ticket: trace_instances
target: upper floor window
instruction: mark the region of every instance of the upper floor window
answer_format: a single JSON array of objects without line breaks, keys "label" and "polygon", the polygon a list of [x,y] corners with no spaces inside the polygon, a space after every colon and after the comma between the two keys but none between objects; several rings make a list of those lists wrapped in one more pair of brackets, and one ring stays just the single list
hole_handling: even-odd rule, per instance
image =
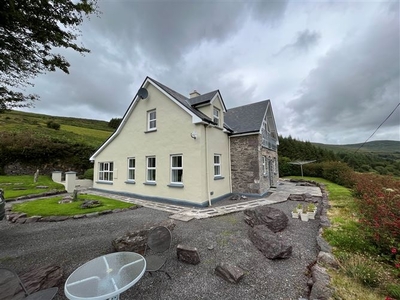
[{"label": "upper floor window", "polygon": [[214,157],[214,176],[221,176],[221,155],[217,154],[215,154]]},{"label": "upper floor window", "polygon": [[220,117],[220,110],[218,108],[214,107],[213,108],[213,122],[216,123],[217,126],[220,126],[220,121],[219,123]]},{"label": "upper floor window", "polygon": [[182,155],[171,155],[171,183],[177,183],[181,184],[183,181],[183,160]]},{"label": "upper floor window", "polygon": [[113,162],[100,162],[99,165],[98,181],[113,181]]},{"label": "upper floor window", "polygon": [[154,156],[153,156],[145,158],[147,159],[147,172],[146,181],[151,182],[155,182],[156,180],[156,157]]},{"label": "upper floor window", "polygon": [[128,158],[128,180],[133,181],[135,180],[135,158]]},{"label": "upper floor window", "polygon": [[147,112],[147,131],[156,130],[156,109]]}]

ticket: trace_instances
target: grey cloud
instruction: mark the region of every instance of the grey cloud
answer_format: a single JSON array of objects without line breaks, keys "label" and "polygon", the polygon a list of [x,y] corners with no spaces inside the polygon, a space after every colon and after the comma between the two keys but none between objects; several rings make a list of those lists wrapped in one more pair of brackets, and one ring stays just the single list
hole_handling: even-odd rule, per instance
[{"label": "grey cloud", "polygon": [[216,2],[201,1],[104,1],[100,3],[100,8],[103,12],[100,19],[92,20],[97,24],[87,24],[99,34],[107,35],[112,43],[123,53],[130,55],[132,50],[138,48],[156,61],[168,65],[177,61],[184,52],[205,40],[210,41],[215,40],[222,41],[238,31],[245,20],[253,15],[262,23],[274,22],[282,16],[286,7],[286,1],[272,2],[241,2],[220,1]]},{"label": "grey cloud", "polygon": [[319,32],[313,31],[306,29],[306,30],[298,32],[296,38],[295,42],[292,43],[284,46],[274,55],[277,56],[288,51],[293,53],[293,51],[298,52],[298,51],[305,52],[309,50],[309,48],[315,46],[321,38],[321,34]]},{"label": "grey cloud", "polygon": [[[361,127],[368,130],[372,130],[378,126],[399,101],[399,63],[400,59],[399,40],[398,13],[381,19],[372,26],[364,30],[364,35],[348,37],[341,46],[331,51],[319,61],[318,65],[308,76],[304,81],[298,97],[289,104],[293,111],[297,113],[293,123],[300,122],[311,128],[317,128],[328,131],[332,129],[345,131],[352,128]],[[391,118],[384,126],[399,126],[399,119]]]}]

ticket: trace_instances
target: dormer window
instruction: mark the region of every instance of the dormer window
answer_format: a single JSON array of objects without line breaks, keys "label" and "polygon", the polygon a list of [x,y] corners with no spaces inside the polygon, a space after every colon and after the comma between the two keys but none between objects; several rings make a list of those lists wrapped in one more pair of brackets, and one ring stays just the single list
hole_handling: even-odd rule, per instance
[{"label": "dormer window", "polygon": [[220,126],[219,122],[220,118],[220,110],[218,108],[214,107],[213,108],[213,122],[216,123],[217,126]]}]

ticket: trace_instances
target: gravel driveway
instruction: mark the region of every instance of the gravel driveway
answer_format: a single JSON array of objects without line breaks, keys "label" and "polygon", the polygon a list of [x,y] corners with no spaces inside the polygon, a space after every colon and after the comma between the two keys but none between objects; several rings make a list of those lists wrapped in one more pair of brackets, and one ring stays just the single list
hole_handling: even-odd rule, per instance
[{"label": "gravel driveway", "polygon": [[[289,216],[288,228],[279,234],[293,247],[293,255],[290,259],[272,261],[266,258],[253,245],[248,236],[249,226],[243,221],[244,217],[243,211],[218,217],[187,222],[176,221],[176,226],[173,232],[173,241],[168,262],[166,268],[172,277],[171,281],[162,273],[157,273],[152,276],[146,273],[137,284],[121,295],[119,299],[286,299],[297,299],[307,296],[307,266],[315,260],[317,255],[316,238],[320,224],[318,219],[307,222],[290,218],[290,211],[296,204],[291,201],[270,205],[282,210]],[[40,222],[28,224],[12,224],[4,220],[0,222],[0,264],[14,269],[21,274],[38,266],[49,264],[62,266],[64,274],[63,283],[74,270],[85,262],[103,254],[114,252],[111,241],[126,232],[140,228],[145,224],[154,223],[167,219],[170,213],[145,208],[90,218],[58,222]],[[227,262],[238,266],[245,270],[245,275],[239,284],[230,284],[214,274],[215,267],[222,262]],[[182,263],[176,259],[176,247],[179,243],[197,247],[202,262],[195,266]],[[55,299],[66,299],[62,284]]]}]

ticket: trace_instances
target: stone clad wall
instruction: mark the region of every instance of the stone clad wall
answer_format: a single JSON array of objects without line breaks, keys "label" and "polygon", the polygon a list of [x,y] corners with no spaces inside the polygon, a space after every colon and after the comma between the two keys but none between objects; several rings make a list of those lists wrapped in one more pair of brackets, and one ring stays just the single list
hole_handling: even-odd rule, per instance
[{"label": "stone clad wall", "polygon": [[[232,193],[256,194],[259,195],[266,193],[271,186],[276,186],[279,177],[278,170],[278,156],[276,152],[261,146],[262,139],[261,135],[256,134],[245,136],[231,137],[230,141],[231,155]],[[267,174],[263,175],[263,156],[266,156],[268,162],[276,161],[275,172],[270,172],[267,164]],[[270,179],[272,177],[272,185]]]},{"label": "stone clad wall", "polygon": [[232,187],[233,193],[242,193],[259,194],[260,186],[258,179],[259,179],[260,167],[258,160],[258,153],[259,139],[258,135],[247,135],[249,136],[230,137],[231,161]]}]

